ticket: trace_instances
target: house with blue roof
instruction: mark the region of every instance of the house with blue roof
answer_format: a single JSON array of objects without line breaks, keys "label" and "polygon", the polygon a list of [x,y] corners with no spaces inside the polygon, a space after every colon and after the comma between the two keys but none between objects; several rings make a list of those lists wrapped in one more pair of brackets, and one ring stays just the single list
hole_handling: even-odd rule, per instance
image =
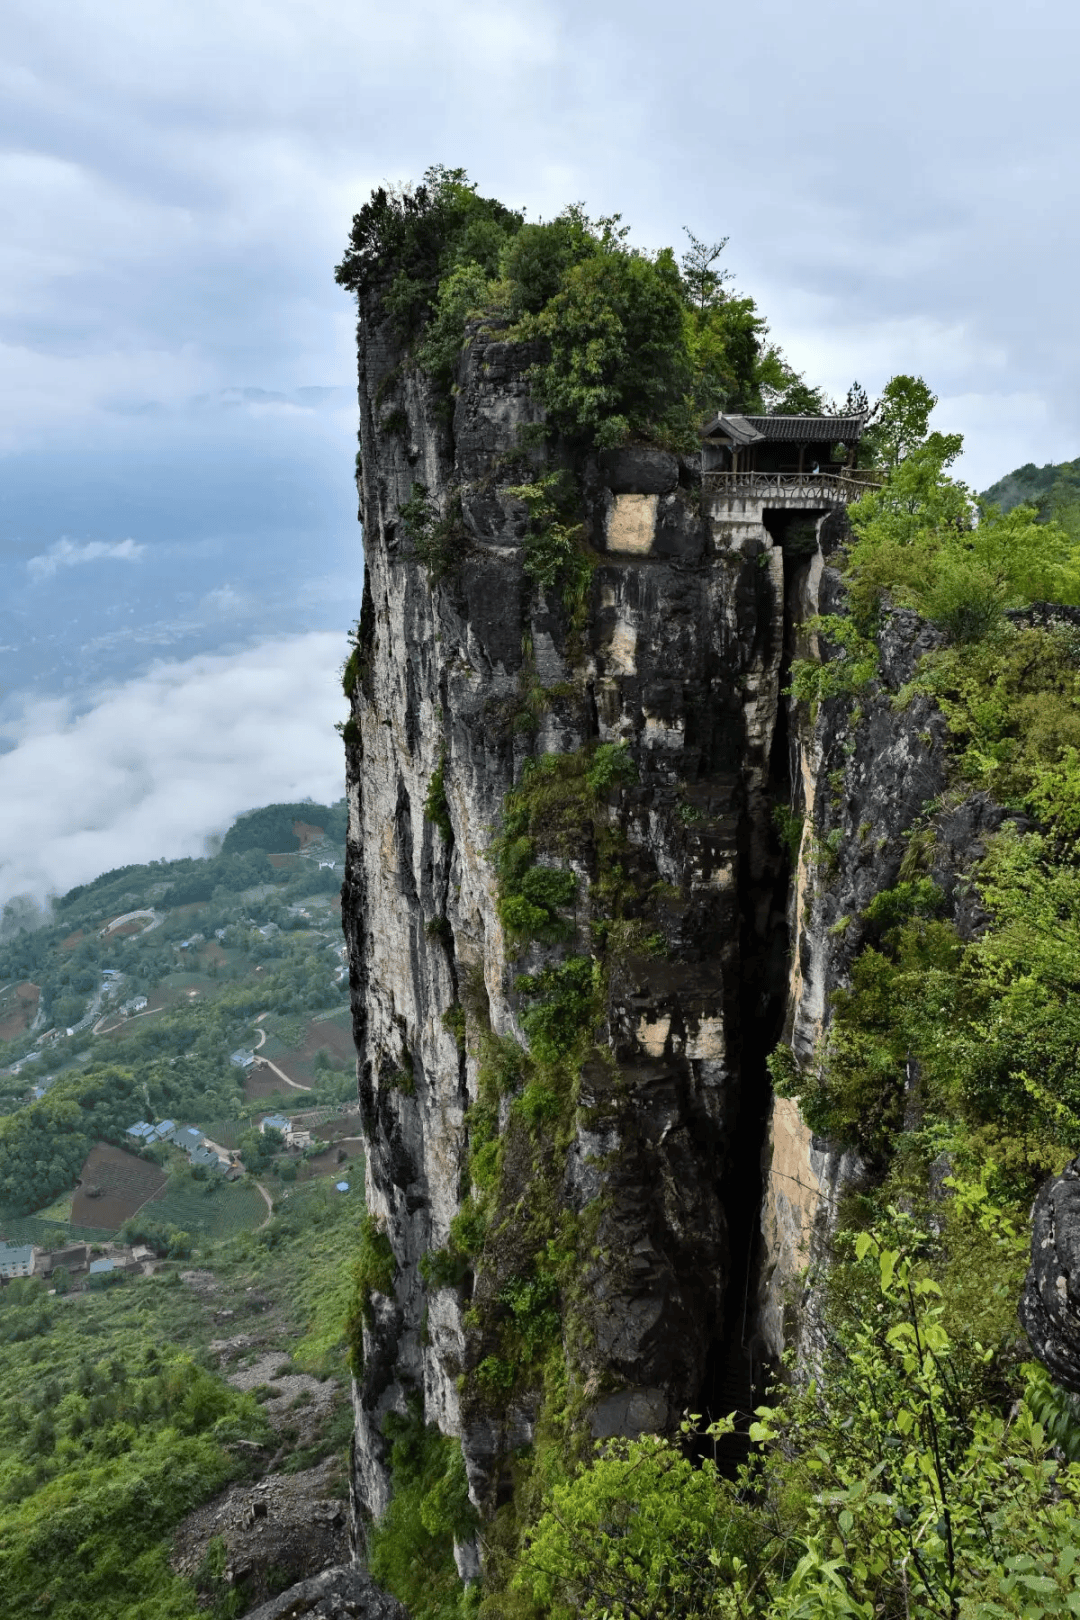
[{"label": "house with blue roof", "polygon": [[9,1280],[16,1277],[22,1277],[32,1275],[34,1267],[34,1249],[32,1244],[12,1245],[0,1239],[0,1279]]},{"label": "house with blue roof", "polygon": [[219,1172],[223,1172],[228,1169],[228,1164],[211,1149],[201,1145],[191,1150],[189,1157],[192,1167],[199,1166]]}]

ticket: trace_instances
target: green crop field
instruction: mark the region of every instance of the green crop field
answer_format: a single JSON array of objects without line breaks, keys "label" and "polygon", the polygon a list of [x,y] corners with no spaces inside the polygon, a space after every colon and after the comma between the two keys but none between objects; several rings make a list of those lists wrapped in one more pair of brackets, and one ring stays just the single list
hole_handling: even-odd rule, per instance
[{"label": "green crop field", "polygon": [[0,1236],[12,1244],[31,1243],[47,1249],[59,1248],[72,1241],[105,1242],[115,1239],[115,1230],[75,1225],[66,1222],[48,1221],[36,1216],[0,1218]]},{"label": "green crop field", "polygon": [[251,1129],[251,1121],[234,1118],[220,1119],[193,1122],[199,1130],[208,1138],[223,1147],[232,1150],[238,1148],[241,1135],[246,1131]]},{"label": "green crop field", "polygon": [[144,1215],[210,1240],[220,1240],[259,1226],[267,1216],[266,1204],[254,1183],[248,1180],[230,1183],[220,1179],[197,1181],[183,1172],[172,1180],[162,1196],[144,1207]]}]

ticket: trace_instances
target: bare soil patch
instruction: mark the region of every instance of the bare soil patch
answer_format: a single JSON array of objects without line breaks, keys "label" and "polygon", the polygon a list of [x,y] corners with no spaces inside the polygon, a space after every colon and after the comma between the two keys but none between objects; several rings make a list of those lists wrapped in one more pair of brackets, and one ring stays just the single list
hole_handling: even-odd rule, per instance
[{"label": "bare soil patch", "polygon": [[71,1223],[77,1226],[91,1226],[106,1230],[116,1230],[145,1203],[163,1188],[168,1178],[159,1167],[110,1144],[98,1143],[90,1151],[80,1173],[79,1185],[72,1200]]},{"label": "bare soil patch", "polygon": [[269,853],[267,859],[275,869],[292,869],[300,865],[300,856],[297,852]]},{"label": "bare soil patch", "polygon": [[329,1142],[335,1142],[354,1133],[356,1128],[357,1116],[338,1115],[310,1129],[314,1139]]},{"label": "bare soil patch", "polygon": [[326,1151],[308,1159],[303,1167],[302,1176],[305,1180],[328,1175],[343,1173],[350,1161],[362,1157],[363,1151],[362,1142],[357,1138],[346,1138],[335,1143]]},{"label": "bare soil patch", "polygon": [[36,1015],[40,994],[40,988],[27,980],[18,984],[5,994],[0,1003],[0,1010],[4,1015],[0,1023],[0,1040],[7,1041],[15,1039],[29,1027]]},{"label": "bare soil patch", "polygon": [[[259,1100],[279,1095],[287,1096],[290,1090],[279,1077],[266,1067],[249,1069],[245,1082],[244,1091],[245,1099],[249,1101]],[[300,1093],[293,1093],[295,1097]]]},{"label": "bare soil patch", "polygon": [[324,837],[324,829],[315,825],[306,823],[300,820],[295,820],[292,825],[292,831],[300,840],[301,850],[305,849],[311,844]]},{"label": "bare soil patch", "polygon": [[59,949],[66,951],[73,949],[84,937],[84,931],[80,928],[71,933],[63,939],[60,943]]}]

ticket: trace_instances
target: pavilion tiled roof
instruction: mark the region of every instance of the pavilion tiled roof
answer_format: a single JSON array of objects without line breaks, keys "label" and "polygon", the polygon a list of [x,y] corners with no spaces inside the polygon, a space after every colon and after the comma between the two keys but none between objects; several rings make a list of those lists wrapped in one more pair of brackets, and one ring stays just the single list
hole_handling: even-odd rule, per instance
[{"label": "pavilion tiled roof", "polygon": [[853,442],[859,440],[865,425],[865,415],[811,417],[807,416],[761,415],[749,416],[735,414],[717,416],[701,431],[704,438],[730,438],[738,445],[763,442],[785,442],[799,444]]}]

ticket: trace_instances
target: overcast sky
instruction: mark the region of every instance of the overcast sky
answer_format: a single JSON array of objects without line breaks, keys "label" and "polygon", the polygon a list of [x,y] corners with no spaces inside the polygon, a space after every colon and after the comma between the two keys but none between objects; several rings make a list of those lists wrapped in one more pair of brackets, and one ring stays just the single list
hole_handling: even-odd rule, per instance
[{"label": "overcast sky", "polygon": [[683,225],[709,240],[725,234],[736,287],[755,296],[794,363],[841,396],[855,376],[873,392],[895,371],[921,371],[941,397],[937,424],[966,434],[965,475],[980,488],[1015,465],[1080,455],[1076,76],[1080,11],[1066,0],[908,0],[902,8],[843,0],[762,0],[736,7],[585,0],[380,4],[351,0],[6,0],[0,79],[0,562],[0,715],[24,715],[26,692],[93,706],[101,684],[142,678],[154,659],[238,653],[268,637],[343,630],[359,611],[362,560],[351,478],[354,444],[352,308],[331,277],[353,213],[379,181],[417,178],[431,162],[465,166],[484,192],[543,216],[579,199],[595,214],[621,211],[642,246],[680,245]]}]

